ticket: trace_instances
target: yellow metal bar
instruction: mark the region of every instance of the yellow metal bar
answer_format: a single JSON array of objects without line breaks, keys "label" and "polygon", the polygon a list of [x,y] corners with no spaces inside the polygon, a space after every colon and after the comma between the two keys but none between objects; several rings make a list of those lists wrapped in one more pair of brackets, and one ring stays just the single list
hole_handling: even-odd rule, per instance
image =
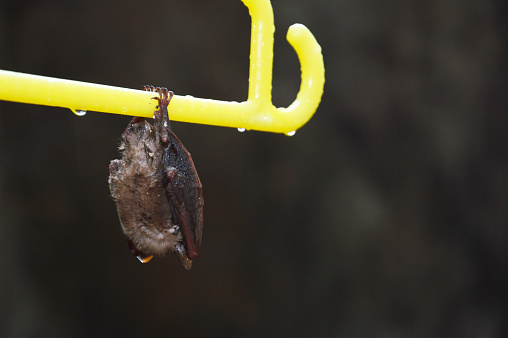
[{"label": "yellow metal bar", "polygon": [[[295,101],[288,108],[275,108],[272,103],[271,93],[272,88],[273,46],[274,23],[272,6],[269,0],[242,0],[247,7],[252,18],[250,67],[248,100],[244,102],[230,102],[175,95],[169,107],[171,120],[281,133],[291,135],[311,118],[318,106],[323,92],[324,82],[324,65],[320,47],[312,34],[305,26],[298,24],[292,25],[288,31],[287,39],[296,51],[301,63],[302,78],[300,90]],[[137,90],[20,73],[10,71],[0,70],[0,100],[70,108],[73,112],[84,111],[93,111],[137,116],[152,117],[157,101],[151,100],[153,93]]]},{"label": "yellow metal bar", "polygon": [[149,99],[155,95],[149,92],[89,83],[34,75],[2,70],[0,70],[0,96],[2,100],[49,106],[64,107],[74,110],[94,111],[129,115],[152,116],[157,102]]}]

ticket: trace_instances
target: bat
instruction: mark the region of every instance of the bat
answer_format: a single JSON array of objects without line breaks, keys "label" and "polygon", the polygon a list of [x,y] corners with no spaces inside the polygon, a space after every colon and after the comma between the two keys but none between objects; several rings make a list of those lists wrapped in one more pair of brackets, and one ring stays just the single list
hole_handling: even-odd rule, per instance
[{"label": "bat", "polygon": [[144,90],[157,93],[158,106],[153,117],[153,125],[141,117],[134,117],[121,136],[121,159],[115,159],[109,164],[110,175],[108,180],[111,193],[116,205],[122,229],[127,238],[130,251],[144,264],[155,256],[163,256],[173,252],[177,255],[186,270],[192,267],[192,260],[199,255],[201,245],[203,222],[203,205],[202,186],[190,153],[171,130],[168,112],[168,106],[173,96],[172,92],[160,87],[144,86]]}]

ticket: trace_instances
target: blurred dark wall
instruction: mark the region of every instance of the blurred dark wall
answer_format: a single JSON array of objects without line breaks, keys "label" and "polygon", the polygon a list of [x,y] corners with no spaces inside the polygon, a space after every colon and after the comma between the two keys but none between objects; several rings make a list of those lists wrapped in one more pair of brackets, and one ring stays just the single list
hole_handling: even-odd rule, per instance
[{"label": "blurred dark wall", "polygon": [[[508,93],[507,6],[503,1],[463,0],[415,1],[273,0],[276,27],[273,94],[276,106],[289,106],[299,89],[299,63],[294,52],[284,39],[288,26],[299,21],[308,26],[322,46],[326,70],[325,94],[316,115],[294,137],[173,122],[173,128],[192,154],[204,186],[205,218],[202,254],[186,272],[173,255],[142,266],[129,254],[107,186],[108,162],[118,156],[119,136],[131,118],[90,112],[84,117],[74,116],[69,110],[0,101],[0,337],[84,336],[276,336],[501,337],[508,334],[508,207]],[[149,84],[166,86],[178,94],[242,102],[247,97],[250,19],[242,1],[23,1],[0,1],[0,69],[134,88]]]}]

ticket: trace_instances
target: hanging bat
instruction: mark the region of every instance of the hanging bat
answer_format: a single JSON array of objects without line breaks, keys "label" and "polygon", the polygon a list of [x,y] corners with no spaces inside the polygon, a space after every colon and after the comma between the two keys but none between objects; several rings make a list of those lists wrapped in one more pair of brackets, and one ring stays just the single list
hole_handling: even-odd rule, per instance
[{"label": "hanging bat", "polygon": [[127,238],[130,250],[142,263],[146,263],[154,256],[160,256],[174,252],[187,270],[191,268],[193,259],[199,255],[202,237],[203,219],[203,207],[202,186],[190,154],[170,128],[168,109],[173,93],[164,88],[149,86],[145,86],[143,90],[156,92],[159,96],[152,98],[158,100],[158,109],[154,112],[153,125],[141,117],[134,117],[121,136],[121,144],[119,149],[122,153],[122,158],[111,161],[110,166],[109,187],[116,205],[122,229]]}]

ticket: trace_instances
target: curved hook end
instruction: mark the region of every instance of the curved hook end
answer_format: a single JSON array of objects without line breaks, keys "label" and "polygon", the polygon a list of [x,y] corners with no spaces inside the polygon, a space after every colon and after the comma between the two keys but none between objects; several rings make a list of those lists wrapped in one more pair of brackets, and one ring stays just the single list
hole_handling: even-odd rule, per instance
[{"label": "curved hook end", "polygon": [[288,28],[287,39],[294,49],[300,61],[302,74],[300,90],[294,102],[287,108],[279,108],[293,120],[288,129],[283,132],[289,132],[297,129],[304,125],[313,115],[319,105],[324,90],[325,74],[324,64],[321,47],[307,27],[302,24],[294,24]]}]

